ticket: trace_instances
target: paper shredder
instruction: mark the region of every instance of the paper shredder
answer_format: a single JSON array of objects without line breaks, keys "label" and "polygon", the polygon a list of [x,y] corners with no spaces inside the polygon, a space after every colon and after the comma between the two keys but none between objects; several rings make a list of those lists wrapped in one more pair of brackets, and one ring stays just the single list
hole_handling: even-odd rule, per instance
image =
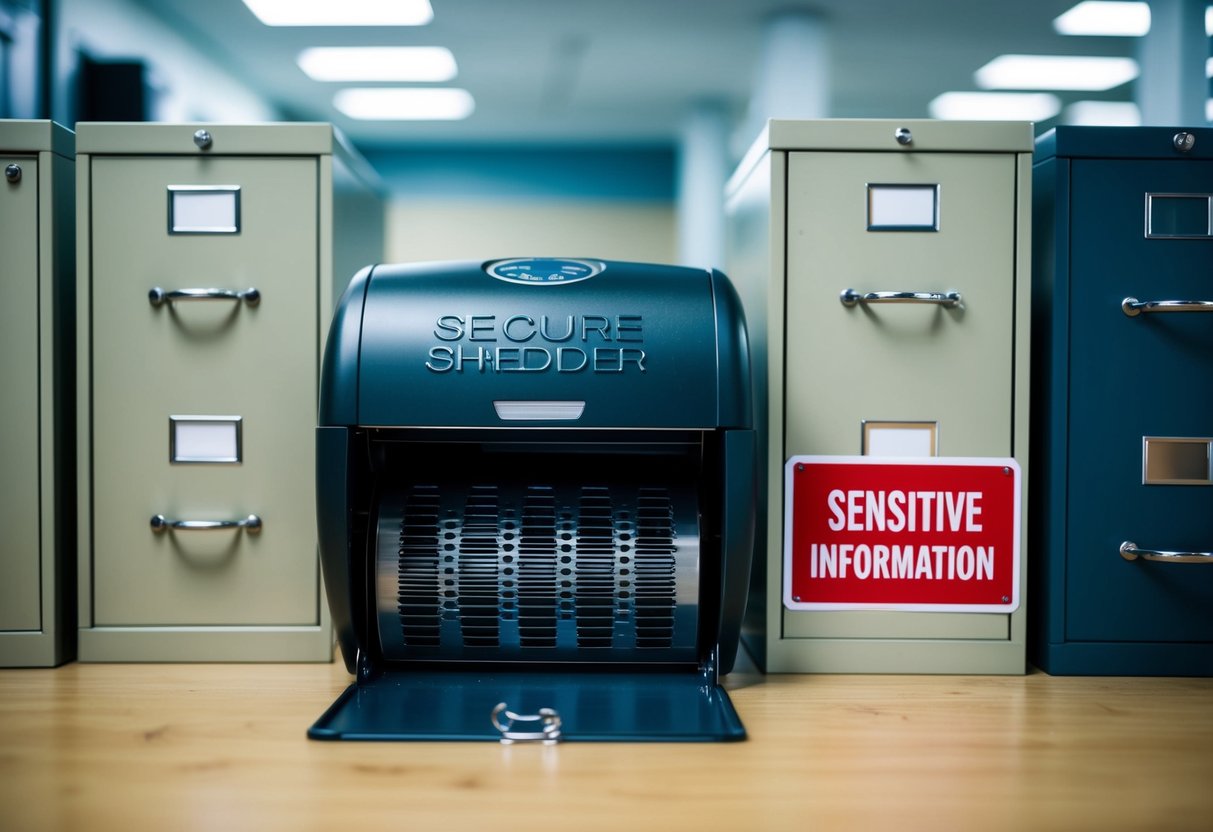
[{"label": "paper shredder", "polygon": [[317,492],[321,561],[340,648],[355,681],[308,732],[317,739],[727,740],[745,733],[718,678],[734,665],[753,545],[755,468],[746,331],[739,301],[727,278],[717,271],[597,260],[538,259],[369,266],[352,280],[336,311],[324,356],[317,437]]}]

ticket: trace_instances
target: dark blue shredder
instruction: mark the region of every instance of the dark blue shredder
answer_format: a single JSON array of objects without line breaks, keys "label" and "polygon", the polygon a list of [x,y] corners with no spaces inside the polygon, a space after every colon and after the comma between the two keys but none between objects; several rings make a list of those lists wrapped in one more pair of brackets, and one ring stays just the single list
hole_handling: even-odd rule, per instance
[{"label": "dark blue shredder", "polygon": [[596,260],[536,259],[373,266],[354,276],[335,313],[324,356],[317,435],[317,490],[321,563],[341,652],[355,681],[308,731],[312,739],[560,741],[562,740],[693,741],[742,739],[745,731],[719,680],[734,664],[753,548],[756,474],[747,341],[741,304],[726,277],[717,271]]},{"label": "dark blue shredder", "polygon": [[1032,659],[1051,674],[1213,676],[1213,313],[1213,128],[1061,126],[1038,138],[1034,168],[1032,516]]}]

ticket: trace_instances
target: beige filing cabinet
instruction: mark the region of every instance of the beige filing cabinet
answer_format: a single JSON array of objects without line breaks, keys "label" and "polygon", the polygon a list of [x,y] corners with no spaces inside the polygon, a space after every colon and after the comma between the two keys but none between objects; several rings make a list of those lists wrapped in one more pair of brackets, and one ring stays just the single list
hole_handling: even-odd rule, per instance
[{"label": "beige filing cabinet", "polygon": [[0,567],[0,666],[54,666],[73,657],[75,644],[74,592],[73,387],[74,243],[74,153],[72,131],[48,121],[0,121],[0,166],[5,172],[0,187],[0,250],[4,255],[0,286],[0,425]]},{"label": "beige filing cabinet", "polygon": [[[86,661],[329,661],[332,656],[332,632],[318,565],[314,508],[314,435],[319,361],[335,296],[349,276],[333,274],[340,220],[334,214],[334,181],[355,182],[373,203],[378,198],[358,163],[327,124],[208,125],[84,123],[78,125],[78,291],[89,300],[78,319],[80,425],[79,434],[79,656]],[[381,248],[368,243],[363,262],[381,257]]]},{"label": "beige filing cabinet", "polygon": [[[787,609],[784,599],[784,464],[795,455],[857,456],[873,450],[874,439],[900,436],[893,454],[1016,459],[1021,467],[1021,503],[1026,507],[1029,341],[1030,188],[1033,135],[1031,124],[863,120],[772,121],[728,184],[728,271],[743,299],[751,338],[761,459],[766,460],[760,498],[760,543],[743,639],[767,671],[834,672],[1022,673],[1025,669],[1026,602],[1010,613]],[[1026,587],[1026,555],[1020,545],[1019,586]],[[908,302],[887,302],[885,293],[913,293]]]}]

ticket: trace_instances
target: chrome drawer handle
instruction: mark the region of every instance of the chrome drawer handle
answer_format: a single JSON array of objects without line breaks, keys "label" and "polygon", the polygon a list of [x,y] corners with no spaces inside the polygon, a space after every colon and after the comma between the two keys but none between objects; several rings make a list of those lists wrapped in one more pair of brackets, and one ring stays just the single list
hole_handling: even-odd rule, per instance
[{"label": "chrome drawer handle", "polygon": [[1133,297],[1127,297],[1122,300],[1121,308],[1125,315],[1135,317],[1144,312],[1148,313],[1163,312],[1213,312],[1213,301],[1173,300],[1147,301],[1141,301]]},{"label": "chrome drawer handle", "polygon": [[1134,560],[1139,557],[1146,560],[1182,563],[1213,563],[1213,552],[1184,552],[1153,550],[1139,548],[1134,542],[1126,541],[1121,544],[1119,549],[1121,556],[1127,560]]},{"label": "chrome drawer handle", "polygon": [[189,288],[173,290],[166,290],[159,287],[153,287],[148,293],[149,302],[154,307],[158,307],[166,303],[181,301],[190,301],[223,300],[243,301],[252,307],[260,302],[260,291],[254,287],[244,290],[237,290],[213,288]]},{"label": "chrome drawer handle", "polygon": [[[550,745],[562,740],[562,721],[557,711],[550,708],[541,708],[536,715],[519,715],[508,710],[506,703],[502,702],[495,706],[491,714],[491,720],[495,728],[501,733],[501,744],[511,744],[515,742],[539,742]],[[515,722],[541,722],[541,731],[514,731],[513,727]],[[499,718],[503,713],[506,719],[504,725]]]},{"label": "chrome drawer handle", "polygon": [[260,517],[254,514],[239,520],[170,520],[158,513],[151,518],[150,525],[153,532],[160,533],[166,530],[181,531],[205,531],[229,529],[244,529],[251,533],[256,533],[261,531],[263,523]]},{"label": "chrome drawer handle", "polygon": [[960,305],[962,297],[958,291],[938,292],[873,292],[861,293],[849,287],[840,293],[840,302],[847,307],[852,307],[859,303],[916,303],[940,305],[946,308],[954,308]]}]

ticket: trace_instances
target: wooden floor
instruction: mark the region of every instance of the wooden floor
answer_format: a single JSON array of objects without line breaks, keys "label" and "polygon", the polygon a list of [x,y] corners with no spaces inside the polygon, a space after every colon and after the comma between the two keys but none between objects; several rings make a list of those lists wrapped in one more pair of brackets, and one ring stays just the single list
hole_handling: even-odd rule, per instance
[{"label": "wooden floor", "polygon": [[576,744],[504,747],[496,743],[326,743],[306,740],[304,731],[350,681],[340,665],[88,665],[72,664],[55,670],[0,670],[0,830],[314,830],[441,832],[448,830],[670,830],[834,829],[1031,830],[1213,830],[1213,679],[1152,679],[1048,677],[780,676],[734,673],[727,683],[750,736],[734,744]]}]

